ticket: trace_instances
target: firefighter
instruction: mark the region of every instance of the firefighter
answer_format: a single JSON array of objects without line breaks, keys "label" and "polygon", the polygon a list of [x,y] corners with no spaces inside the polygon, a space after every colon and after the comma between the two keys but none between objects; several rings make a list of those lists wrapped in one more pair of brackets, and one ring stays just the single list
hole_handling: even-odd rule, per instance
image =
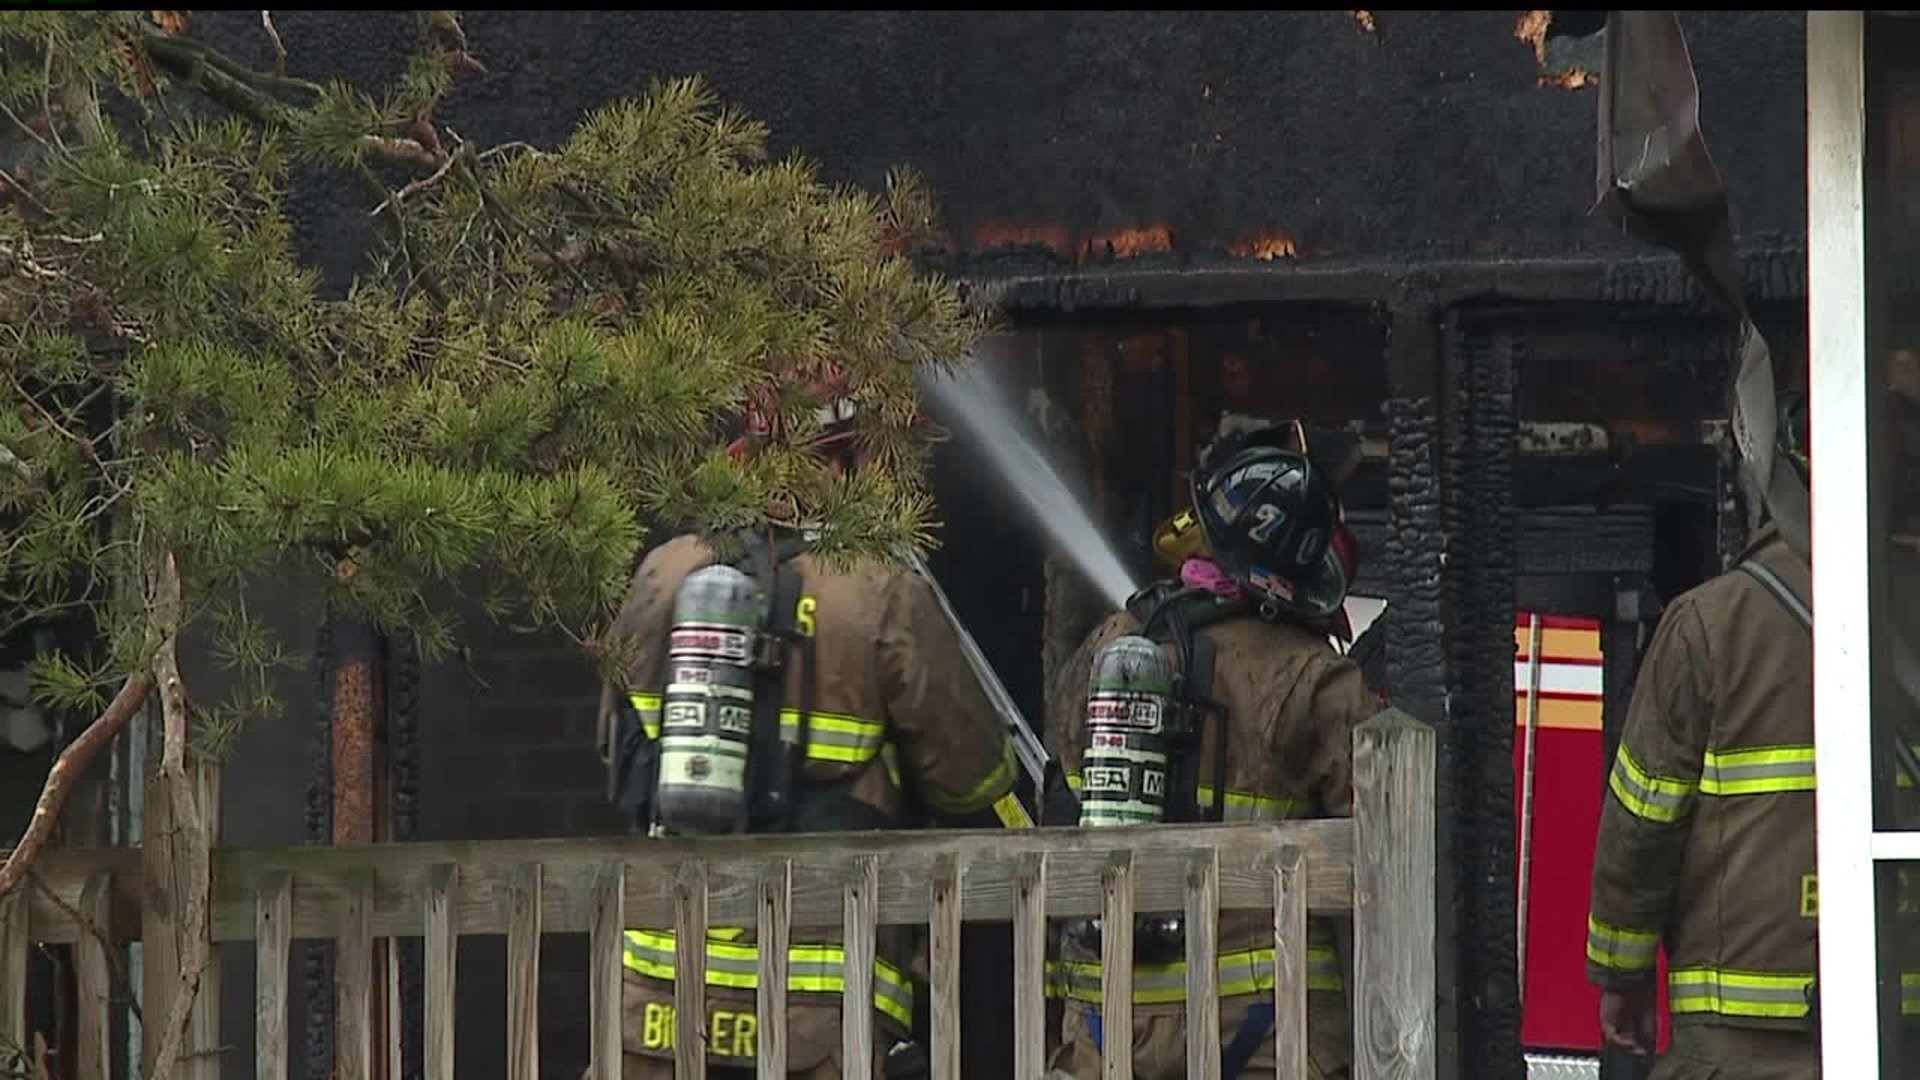
[{"label": "firefighter", "polygon": [[[1603,808],[1593,872],[1587,950],[1587,976],[1601,988],[1601,1025],[1606,1042],[1647,1058],[1656,1048],[1656,952],[1665,945],[1672,1032],[1669,1050],[1652,1068],[1656,1080],[1737,1076],[1765,1080],[1801,1080],[1818,1076],[1816,843],[1810,569],[1769,522],[1760,529],[1734,569],[1678,596],[1665,610],[1642,662]],[[1807,477],[1804,397],[1782,395],[1778,453]],[[1896,551],[1888,569],[1899,579],[1913,580],[1915,568]]]},{"label": "firefighter", "polygon": [[[1012,794],[1017,769],[1009,733],[973,674],[928,581],[908,569],[874,564],[832,569],[809,554],[807,529],[795,526],[738,538],[744,551],[732,563],[716,563],[713,548],[694,534],[671,539],[642,560],[612,631],[631,648],[626,685],[603,691],[603,732],[611,739],[614,799],[635,830],[659,836],[913,828],[928,818],[957,827],[1028,824]],[[790,943],[788,1075],[821,1078],[916,1075],[901,1063],[926,1059],[909,1037],[914,1018],[913,968],[924,966],[919,938],[883,926],[874,977],[875,1062],[841,1062],[842,951],[835,934]],[[713,1077],[753,1076],[760,1022],[755,1010],[756,951],[749,928],[714,927],[708,941],[705,1033]],[[667,1079],[673,1077],[673,933],[640,927],[626,932],[624,1076]],[[851,403],[828,392],[817,449],[843,468],[857,467]],[[772,423],[758,410],[749,413],[749,437],[733,447],[745,454]]]},{"label": "firefighter", "polygon": [[[1328,479],[1307,454],[1296,425],[1228,434],[1210,447],[1191,476],[1192,511],[1204,548],[1190,535],[1193,525],[1178,518],[1163,529],[1156,547],[1167,561],[1179,558],[1179,576],[1147,587],[1095,630],[1060,673],[1050,697],[1048,735],[1078,797],[1077,818],[1049,806],[1048,823],[1099,825],[1154,821],[1275,819],[1350,815],[1352,729],[1379,709],[1357,670],[1328,640],[1344,622],[1343,603],[1356,565],[1354,546]],[[1274,1076],[1272,923],[1263,915],[1222,913],[1218,930],[1223,1078]],[[1176,919],[1143,918],[1135,928],[1134,1074],[1145,1080],[1185,1075],[1184,945]],[[1103,1012],[1097,924],[1068,925],[1050,981],[1053,995],[1066,999],[1053,1068],[1082,1079],[1101,1076]],[[1331,923],[1315,918],[1309,936],[1309,1054],[1314,1076],[1328,1080],[1349,1076],[1350,1042],[1344,974]],[[1135,718],[1142,702],[1162,720],[1151,730],[1110,726],[1117,708]]]}]

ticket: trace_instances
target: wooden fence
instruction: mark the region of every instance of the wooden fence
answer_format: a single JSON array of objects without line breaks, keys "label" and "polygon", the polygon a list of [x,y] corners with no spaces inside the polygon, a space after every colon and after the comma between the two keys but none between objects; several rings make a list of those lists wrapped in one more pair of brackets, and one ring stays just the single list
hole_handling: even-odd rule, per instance
[{"label": "wooden fence", "polygon": [[[991,832],[884,833],[679,840],[638,839],[396,844],[217,851],[211,925],[213,940],[257,942],[256,1076],[288,1076],[287,981],[294,939],[333,939],[337,952],[336,1077],[363,1080],[372,1071],[375,938],[424,937],[425,1075],[453,1077],[457,936],[506,935],[507,1074],[529,1080],[538,1075],[538,942],[543,933],[589,933],[591,941],[591,1076],[616,1080],[621,1066],[624,926],[674,926],[677,944],[673,1043],[679,1077],[705,1075],[705,942],[709,925],[757,925],[758,955],[758,1075],[785,1075],[788,944],[793,929],[837,924],[845,937],[843,1061],[873,1060],[873,977],[878,925],[922,925],[930,928],[933,1077],[959,1080],[959,951],[962,920],[1012,921],[1016,1076],[1036,1080],[1043,1075],[1047,919],[1102,917],[1102,1001],[1131,1001],[1132,928],[1135,912],[1184,912],[1189,1077],[1219,1077],[1220,1057],[1215,930],[1219,911],[1258,910],[1273,913],[1275,1034],[1280,1078],[1306,1077],[1307,912],[1353,914],[1352,1000],[1356,1080],[1429,1080],[1434,1074],[1433,731],[1400,713],[1386,713],[1356,732],[1353,820]],[[106,1075],[109,983],[108,942],[139,925],[138,850],[47,852],[38,887],[0,902],[0,1037],[23,1033],[27,949],[35,942],[74,944],[81,1075]],[[1131,1080],[1131,1011],[1104,1008],[1105,1079]],[[217,1057],[189,1054],[187,1077],[218,1076]],[[146,1016],[165,1015],[163,1004],[146,1002]]]}]

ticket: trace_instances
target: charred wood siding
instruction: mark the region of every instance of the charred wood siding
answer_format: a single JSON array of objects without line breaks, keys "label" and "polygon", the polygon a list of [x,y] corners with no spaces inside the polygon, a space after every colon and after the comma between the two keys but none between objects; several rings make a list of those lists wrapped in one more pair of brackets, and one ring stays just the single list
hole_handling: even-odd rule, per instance
[{"label": "charred wood siding", "polygon": [[1441,589],[1448,650],[1448,722],[1441,743],[1451,744],[1460,876],[1454,897],[1461,918],[1457,974],[1461,1011],[1460,1075],[1497,1080],[1522,1080],[1526,1071],[1519,1049],[1519,997],[1517,989],[1512,725],[1516,540],[1513,482],[1515,443],[1514,375],[1522,346],[1507,326],[1494,329],[1468,317],[1448,327],[1444,344],[1441,490],[1447,554]]},{"label": "charred wood siding", "polygon": [[[420,758],[421,666],[417,643],[410,634],[387,636],[387,729],[392,773],[393,811],[393,837],[397,841],[408,842],[420,839]],[[400,1017],[395,1021],[401,1028],[401,1080],[416,1080],[424,1076],[424,941],[409,938],[392,944],[400,953]]]},{"label": "charred wood siding", "polygon": [[[334,659],[331,624],[323,619],[316,633],[315,658],[314,731],[309,746],[310,770],[307,789],[304,842],[315,846],[331,843],[333,820],[332,688]],[[300,945],[304,1010],[302,1014],[301,1049],[297,1067],[305,1080],[331,1080],[334,1016],[334,988],[333,951],[325,942],[309,941]]]},{"label": "charred wood siding", "polygon": [[1389,364],[1389,525],[1386,552],[1391,614],[1386,623],[1389,684],[1396,702],[1440,731],[1436,797],[1441,947],[1438,962],[1441,1075],[1516,1080],[1525,1072],[1518,1048],[1518,1001],[1514,962],[1511,676],[1516,524],[1513,497],[1515,337],[1467,328],[1451,313],[1441,326],[1433,309],[1411,305],[1396,314]]},{"label": "charred wood siding", "polygon": [[1387,680],[1397,705],[1444,735],[1438,742],[1436,772],[1436,975],[1439,995],[1437,1052],[1443,1080],[1464,1075],[1453,1066],[1460,1054],[1462,1006],[1457,993],[1460,928],[1455,897],[1460,859],[1457,830],[1451,824],[1461,812],[1456,747],[1448,724],[1446,631],[1441,584],[1446,555],[1439,469],[1440,439],[1436,312],[1423,306],[1409,306],[1395,312],[1388,362],[1391,395],[1386,403],[1390,453],[1389,524],[1385,561],[1393,614],[1386,621]]},{"label": "charred wood siding", "polygon": [[[1257,266],[1336,259],[1406,262],[1638,254],[1636,245],[1592,220],[1594,90],[1541,84],[1542,58],[1517,34],[1521,11],[1379,11],[1368,26],[1347,11],[975,12],[506,11],[467,11],[466,34],[491,73],[461,83],[443,117],[469,139],[555,141],[591,105],[643,91],[653,76],[704,73],[718,92],[772,125],[776,153],[798,146],[821,160],[826,178],[877,187],[892,164],[919,166],[941,198],[952,251],[1023,257],[1000,241],[1033,240],[1026,253],[1040,265],[1157,259]],[[1802,18],[1800,12],[1708,12],[1683,17],[1702,86],[1702,119],[1732,192],[1744,239],[1765,246],[1804,233]],[[417,32],[411,12],[288,11],[275,16],[297,74],[373,84],[398,72]],[[367,225],[351,185],[305,190],[302,240],[333,251],[338,269],[354,256]],[[271,69],[272,49],[251,12],[194,12],[194,24],[252,66]]]}]

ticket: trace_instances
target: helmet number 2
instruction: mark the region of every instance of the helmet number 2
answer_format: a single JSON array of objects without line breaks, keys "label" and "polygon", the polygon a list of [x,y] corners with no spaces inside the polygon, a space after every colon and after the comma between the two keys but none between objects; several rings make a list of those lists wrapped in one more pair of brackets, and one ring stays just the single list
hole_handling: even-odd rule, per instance
[{"label": "helmet number 2", "polygon": [[1260,503],[1253,508],[1254,523],[1249,527],[1248,534],[1255,543],[1266,544],[1276,529],[1285,521],[1286,515],[1277,507],[1271,503]]}]

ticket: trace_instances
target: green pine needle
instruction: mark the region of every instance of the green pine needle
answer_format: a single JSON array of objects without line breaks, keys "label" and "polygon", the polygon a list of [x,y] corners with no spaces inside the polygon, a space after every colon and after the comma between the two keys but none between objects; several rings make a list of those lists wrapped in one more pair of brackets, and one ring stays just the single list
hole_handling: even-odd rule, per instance
[{"label": "green pine needle", "polygon": [[[0,194],[0,588],[1,631],[52,620],[92,629],[91,647],[43,654],[32,668],[35,695],[52,709],[97,710],[125,674],[148,663],[156,643],[134,573],[155,551],[175,555],[186,595],[186,635],[233,675],[226,700],[195,700],[195,746],[216,755],[248,721],[284,710],[273,674],[304,662],[243,602],[249,583],[307,576],[337,608],[416,635],[429,656],[458,648],[460,595],[509,627],[566,631],[606,666],[620,661],[604,632],[653,527],[715,531],[765,525],[776,512],[822,523],[821,554],[832,561],[884,557],[898,544],[930,546],[935,528],[913,373],[963,361],[991,320],[906,256],[937,231],[933,198],[920,176],[897,169],[881,194],[832,187],[800,153],[770,160],[767,126],[720,101],[699,77],[658,81],[645,96],[598,107],[556,146],[481,148],[440,129],[444,168],[399,175],[382,147],[415,137],[457,79],[454,13],[428,13],[426,42],[392,86],[374,95],[337,82],[285,91],[184,37],[167,38],[171,54],[200,58],[188,69],[136,64],[155,29],[134,13],[0,14],[0,100],[26,125],[51,101],[98,99],[107,130],[85,138],[64,113],[31,139],[0,112],[10,144],[28,147]],[[365,198],[382,242],[345,291],[330,294],[298,251],[285,197],[294,164],[322,167]],[[843,478],[806,448],[818,432],[813,375],[831,361],[847,378],[869,467]],[[767,402],[782,431],[745,462],[724,451],[748,395]],[[251,88],[259,103],[232,113],[213,104],[220,77]]]}]

